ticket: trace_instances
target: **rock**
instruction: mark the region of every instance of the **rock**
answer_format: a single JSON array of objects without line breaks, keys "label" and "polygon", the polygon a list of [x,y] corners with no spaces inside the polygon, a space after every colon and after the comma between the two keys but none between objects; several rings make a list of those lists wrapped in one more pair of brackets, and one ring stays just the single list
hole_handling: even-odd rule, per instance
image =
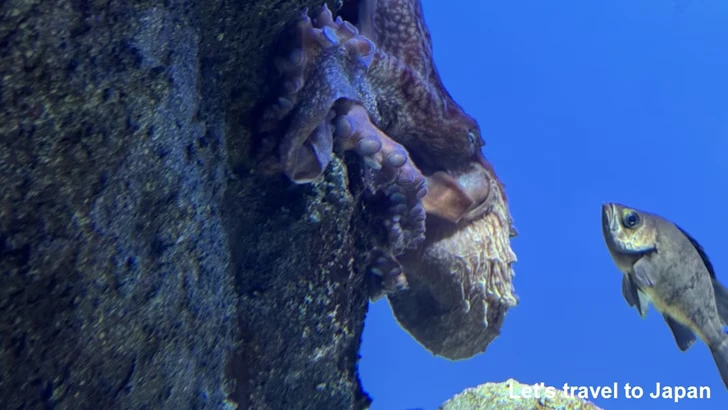
[{"label": "rock", "polygon": [[[368,294],[365,251],[371,239],[371,211],[359,200],[363,189],[358,169],[335,157],[322,179],[307,185],[293,185],[282,176],[264,178],[254,171],[249,155],[258,102],[269,93],[265,82],[273,43],[283,26],[304,7],[320,7],[321,0],[170,1],[74,0],[9,0],[0,4],[0,321],[0,408],[107,409],[365,409],[370,403],[359,382],[356,366]],[[483,323],[483,315],[495,315],[466,351],[458,350],[462,334],[440,347],[455,356],[471,355],[496,336],[506,309],[485,311],[482,303],[471,316]],[[413,320],[412,333],[434,331]],[[329,0],[329,8],[337,10],[342,1]]]},{"label": "rock", "polygon": [[569,397],[561,390],[553,388],[554,396],[550,398],[542,394],[540,398],[532,398],[526,397],[533,395],[532,391],[527,393],[522,390],[526,388],[540,388],[543,394],[543,387],[524,385],[513,379],[500,383],[486,383],[473,388],[469,388],[458,394],[440,406],[438,410],[545,410],[549,409],[568,410],[603,410],[591,403],[575,397]]},{"label": "rock", "polygon": [[341,161],[334,161],[324,179],[310,186],[297,187],[282,178],[264,179],[252,172],[246,159],[256,103],[266,91],[263,83],[269,47],[282,26],[303,7],[320,6],[320,0],[180,1],[175,2],[102,0],[74,1],[9,0],[0,5],[0,269],[0,408],[109,409],[173,408],[178,409],[322,409],[366,409],[370,399],[362,392],[355,367],[368,294],[356,250],[367,226],[366,213],[358,211],[356,182],[350,183]]}]

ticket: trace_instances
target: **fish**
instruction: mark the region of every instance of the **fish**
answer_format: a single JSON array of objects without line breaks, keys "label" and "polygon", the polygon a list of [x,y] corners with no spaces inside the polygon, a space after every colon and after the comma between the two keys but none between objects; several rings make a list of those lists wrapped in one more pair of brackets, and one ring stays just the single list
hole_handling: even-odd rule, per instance
[{"label": "fish", "polygon": [[602,229],[607,248],[615,264],[622,273],[622,293],[629,306],[635,308],[643,319],[651,303],[662,315],[674,338],[679,349],[685,353],[696,341],[696,336],[709,347],[723,382],[728,390],[728,333],[725,326],[728,321],[728,290],[717,280],[713,266],[703,248],[691,235],[674,223],[658,215],[616,203],[603,203],[602,208]]}]

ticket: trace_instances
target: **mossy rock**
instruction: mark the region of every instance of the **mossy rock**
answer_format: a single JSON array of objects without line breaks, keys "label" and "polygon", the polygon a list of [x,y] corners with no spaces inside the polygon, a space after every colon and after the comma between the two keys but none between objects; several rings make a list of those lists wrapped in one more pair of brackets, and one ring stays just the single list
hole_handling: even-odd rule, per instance
[{"label": "mossy rock", "polygon": [[[438,410],[553,410],[604,410],[591,403],[575,397],[568,396],[560,389],[552,388],[553,393],[546,397],[544,387],[539,387],[540,397],[534,397],[533,390],[538,386],[522,384],[512,378],[500,383],[486,383],[473,388],[468,388],[443,404]],[[523,391],[529,387],[531,391]]]}]

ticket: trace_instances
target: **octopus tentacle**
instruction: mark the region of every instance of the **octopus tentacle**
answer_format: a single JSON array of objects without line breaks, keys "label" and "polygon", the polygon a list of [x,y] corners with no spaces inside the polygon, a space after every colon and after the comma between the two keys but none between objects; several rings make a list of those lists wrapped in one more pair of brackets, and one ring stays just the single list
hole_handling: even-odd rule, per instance
[{"label": "octopus tentacle", "polygon": [[336,138],[335,147],[339,150],[352,150],[361,155],[368,166],[377,171],[375,185],[386,194],[391,204],[388,216],[385,221],[390,244],[395,255],[400,254],[407,249],[414,248],[424,240],[425,224],[425,210],[421,201],[427,193],[426,180],[403,147],[388,136],[372,123],[365,108],[361,105],[347,101],[342,101],[334,108],[338,115],[334,121]]},{"label": "octopus tentacle", "polygon": [[[288,49],[275,59],[275,67],[283,78],[281,82],[281,99],[287,100],[279,105],[281,118],[290,112],[292,108],[301,98],[301,90],[304,84],[317,69],[317,64],[322,54],[331,49],[338,46],[364,53],[365,59],[371,59],[371,54],[374,50],[373,43],[364,37],[359,35],[357,28],[339,18],[335,21],[329,8],[325,4],[313,20],[308,15],[308,10],[304,9],[299,16],[289,36]],[[358,37],[362,37],[353,43],[349,44],[349,41]]]},{"label": "octopus tentacle", "polygon": [[370,287],[370,300],[375,301],[388,294],[393,294],[409,288],[408,282],[402,266],[395,256],[381,249],[375,248],[370,255],[371,264],[370,269],[372,284]]},{"label": "octopus tentacle", "polygon": [[[376,50],[375,45],[353,25],[336,16],[324,5],[313,19],[305,11],[299,16],[288,35],[292,40],[274,62],[281,76],[278,102],[270,107],[265,116],[263,129],[272,132],[281,126],[278,148],[279,167],[292,181],[299,184],[312,182],[322,174],[331,160],[334,151],[354,151],[361,156],[373,175],[372,186],[376,193],[384,193],[388,198],[389,206],[384,223],[387,232],[389,248],[393,257],[415,247],[424,240],[426,213],[421,201],[427,192],[425,178],[411,159],[406,149],[375,125],[378,114],[370,95],[366,78]],[[403,282],[401,277],[391,284]]]},{"label": "octopus tentacle", "polygon": [[279,145],[280,168],[294,183],[309,183],[321,175],[331,160],[333,139],[331,121],[333,117],[331,108],[337,100],[346,97],[356,99],[359,93],[351,84],[351,78],[364,75],[370,63],[375,47],[371,41],[358,33],[356,27],[338,18],[334,20],[331,12],[325,5],[313,20],[309,17],[306,10],[300,15],[289,35],[292,39],[282,54],[274,60],[281,77],[279,98],[264,114],[260,133],[272,133],[283,123],[286,127]]}]

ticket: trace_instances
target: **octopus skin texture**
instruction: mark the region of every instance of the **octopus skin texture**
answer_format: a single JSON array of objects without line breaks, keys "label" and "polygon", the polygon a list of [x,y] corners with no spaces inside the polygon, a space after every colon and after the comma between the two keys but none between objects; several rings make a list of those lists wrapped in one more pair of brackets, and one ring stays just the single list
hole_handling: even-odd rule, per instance
[{"label": "octopus skin texture", "polygon": [[[353,151],[361,157],[366,170],[365,177],[373,192],[386,201],[386,214],[383,221],[387,234],[385,246],[372,250],[373,300],[386,295],[400,323],[421,342],[427,339],[414,321],[397,314],[414,309],[431,295],[437,302],[437,311],[457,312],[464,317],[482,314],[474,323],[487,327],[489,315],[508,308],[493,309],[488,313],[470,306],[479,294],[484,307],[496,299],[504,306],[516,305],[509,286],[513,275],[511,265],[516,260],[508,242],[514,232],[503,185],[480,150],[484,145],[477,122],[454,101],[445,88],[433,63],[431,41],[419,0],[346,0],[337,17],[324,5],[310,17],[306,9],[291,23],[274,61],[278,74],[277,100],[264,111],[259,129],[261,136],[261,168],[269,173],[283,172],[295,184],[311,183],[322,175],[335,153]],[[455,296],[438,299],[432,280],[439,277],[451,282],[461,292],[444,292]],[[446,356],[458,356],[437,348],[432,352]],[[454,321],[464,325],[468,320]]]},{"label": "octopus skin texture", "polygon": [[493,183],[489,198],[483,203],[487,209],[475,209],[456,225],[435,216],[428,215],[426,241],[416,250],[407,252],[398,258],[407,277],[409,287],[406,292],[391,293],[386,295],[398,323],[433,354],[453,360],[466,359],[484,351],[487,347],[500,333],[507,311],[518,304],[513,285],[514,272],[512,266],[518,260],[510,245],[510,239],[516,234],[508,208],[507,200],[501,184]]}]

